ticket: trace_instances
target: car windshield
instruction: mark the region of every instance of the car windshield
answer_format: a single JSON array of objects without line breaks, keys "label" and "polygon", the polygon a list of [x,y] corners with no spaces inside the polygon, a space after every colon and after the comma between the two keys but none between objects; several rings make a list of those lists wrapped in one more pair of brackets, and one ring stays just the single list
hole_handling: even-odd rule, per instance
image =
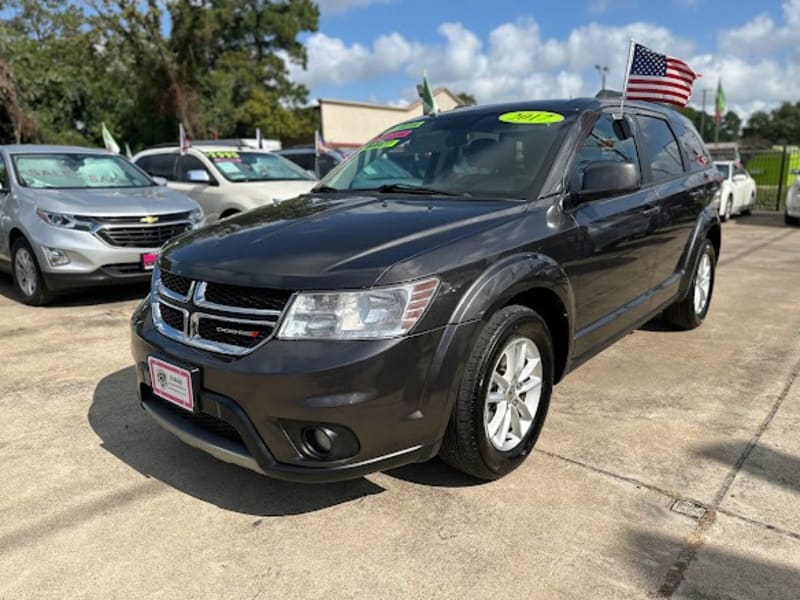
[{"label": "car windshield", "polygon": [[308,173],[290,161],[278,155],[266,152],[228,151],[205,151],[205,155],[225,178],[232,182],[270,181],[285,180],[315,180]]},{"label": "car windshield", "polygon": [[726,180],[728,177],[729,179],[731,166],[729,164],[721,163],[716,163],[715,165],[718,170],[723,176]]},{"label": "car windshield", "polygon": [[17,154],[12,157],[17,180],[23,186],[33,188],[55,188],[78,189],[103,188],[131,188],[148,187],[156,185],[150,178],[124,158],[113,155],[96,154],[73,152],[61,152],[57,153]]},{"label": "car windshield", "polygon": [[556,141],[566,122],[563,115],[541,111],[488,112],[483,110],[449,113],[433,118],[422,118],[393,127],[373,139],[348,158],[346,162],[323,180],[318,189],[326,191],[355,190],[373,190],[379,192],[411,192],[415,187],[420,192],[465,196],[476,196],[527,199],[532,189],[532,185],[548,163]]}]

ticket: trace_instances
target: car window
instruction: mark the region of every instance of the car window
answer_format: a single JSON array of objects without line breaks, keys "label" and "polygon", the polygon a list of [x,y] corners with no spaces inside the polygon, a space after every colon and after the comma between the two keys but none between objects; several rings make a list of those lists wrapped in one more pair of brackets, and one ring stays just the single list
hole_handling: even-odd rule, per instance
[{"label": "car window", "polygon": [[449,194],[524,200],[528,198],[538,177],[546,172],[564,129],[570,122],[564,115],[542,111],[498,111],[453,111],[434,118],[421,118],[392,127],[371,140],[323,180],[321,185],[338,190],[379,190],[386,187],[406,186],[431,188]]},{"label": "car window", "polygon": [[736,175],[740,175],[747,176],[747,173],[744,168],[738,165],[737,165],[734,170],[734,176]]},{"label": "car window", "polygon": [[194,156],[187,154],[179,156],[177,166],[177,180],[183,182],[188,182],[189,180],[187,174],[189,171],[198,170],[208,173],[208,169],[204,165],[201,160]]},{"label": "car window", "polygon": [[584,171],[588,165],[600,161],[633,162],[639,170],[639,159],[635,143],[632,137],[625,137],[620,127],[616,127],[612,118],[608,115],[601,115],[584,143],[578,151],[574,160],[569,183],[571,191],[581,189]]},{"label": "car window", "polygon": [[268,152],[246,151],[222,151],[206,151],[205,155],[225,178],[232,182],[277,181],[292,181],[296,180],[309,181],[314,179],[299,166],[280,155]]},{"label": "car window", "polygon": [[688,171],[693,172],[704,170],[711,162],[711,158],[704,144],[697,133],[691,127],[685,127],[679,135],[682,150],[687,161]]},{"label": "car window", "polygon": [[315,157],[314,153],[311,152],[307,153],[289,153],[282,155],[287,159],[298,165],[303,169],[314,172],[315,168]]},{"label": "car window", "polygon": [[162,177],[173,182],[175,178],[174,172],[177,155],[173,153],[161,153],[148,155],[137,159],[136,164],[145,171],[152,176]]},{"label": "car window", "polygon": [[13,154],[13,162],[17,179],[21,186],[35,188],[54,188],[77,189],[100,188],[124,188],[147,187],[155,185],[146,175],[127,160],[116,155],[88,154],[77,152],[59,153]]},{"label": "car window", "polygon": [[7,191],[9,188],[6,165],[5,167],[4,157],[0,154],[0,189]]},{"label": "car window", "polygon": [[651,171],[653,182],[657,183],[671,179],[683,173],[683,166],[677,141],[667,122],[659,118],[638,115],[637,120],[640,126],[642,147]]},{"label": "car window", "polygon": [[724,179],[728,179],[730,176],[730,165],[725,163],[716,163],[715,165],[717,169],[722,175]]}]

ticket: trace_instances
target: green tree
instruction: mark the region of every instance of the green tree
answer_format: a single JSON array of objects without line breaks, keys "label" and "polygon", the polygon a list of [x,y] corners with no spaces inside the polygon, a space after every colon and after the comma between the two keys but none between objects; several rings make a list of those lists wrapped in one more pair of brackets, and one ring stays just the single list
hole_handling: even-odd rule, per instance
[{"label": "green tree", "polygon": [[[706,113],[704,117],[702,111],[698,111],[691,107],[687,106],[679,109],[680,112],[690,119],[706,142],[713,142],[717,134],[716,130],[717,126],[714,115]],[[734,111],[728,111],[720,122],[718,136],[720,142],[725,142],[736,141],[740,138],[741,124],[742,126],[741,118]]]},{"label": "green tree", "polygon": [[800,144],[800,102],[785,102],[770,112],[759,111],[752,114],[745,128],[745,136],[755,145],[760,140],[762,145],[785,144]]}]

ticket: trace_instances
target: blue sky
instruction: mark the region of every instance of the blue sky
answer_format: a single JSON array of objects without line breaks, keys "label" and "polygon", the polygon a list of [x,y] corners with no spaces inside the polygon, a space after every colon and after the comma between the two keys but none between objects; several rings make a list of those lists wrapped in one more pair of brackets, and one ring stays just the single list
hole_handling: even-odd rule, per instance
[{"label": "blue sky", "polygon": [[683,58],[704,76],[696,85],[692,103],[699,107],[703,88],[714,88],[721,76],[730,107],[746,117],[756,110],[772,108],[783,100],[800,101],[800,0],[762,0],[754,3],[711,0],[565,0],[542,2],[508,0],[443,2],[434,0],[320,0],[321,16],[319,32],[304,36],[309,50],[308,71],[292,68],[292,75],[311,89],[310,99],[331,98],[400,103],[415,99],[414,86],[426,69],[432,84],[474,94],[481,103],[525,98],[594,95],[601,80],[594,64],[609,65],[608,87],[621,88],[629,38],[633,37],[655,50]]}]

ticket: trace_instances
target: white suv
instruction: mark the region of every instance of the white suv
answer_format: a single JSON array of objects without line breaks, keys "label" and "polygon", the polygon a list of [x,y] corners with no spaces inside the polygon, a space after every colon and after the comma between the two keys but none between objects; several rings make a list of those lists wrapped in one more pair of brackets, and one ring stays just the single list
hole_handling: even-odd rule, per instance
[{"label": "white suv", "polygon": [[276,154],[251,148],[210,144],[198,144],[189,148],[182,154],[178,146],[152,148],[139,153],[133,159],[134,163],[152,176],[166,179],[168,187],[180,191],[195,200],[202,207],[208,223],[261,206],[271,205],[307,192],[316,184],[316,180],[300,167]]}]

